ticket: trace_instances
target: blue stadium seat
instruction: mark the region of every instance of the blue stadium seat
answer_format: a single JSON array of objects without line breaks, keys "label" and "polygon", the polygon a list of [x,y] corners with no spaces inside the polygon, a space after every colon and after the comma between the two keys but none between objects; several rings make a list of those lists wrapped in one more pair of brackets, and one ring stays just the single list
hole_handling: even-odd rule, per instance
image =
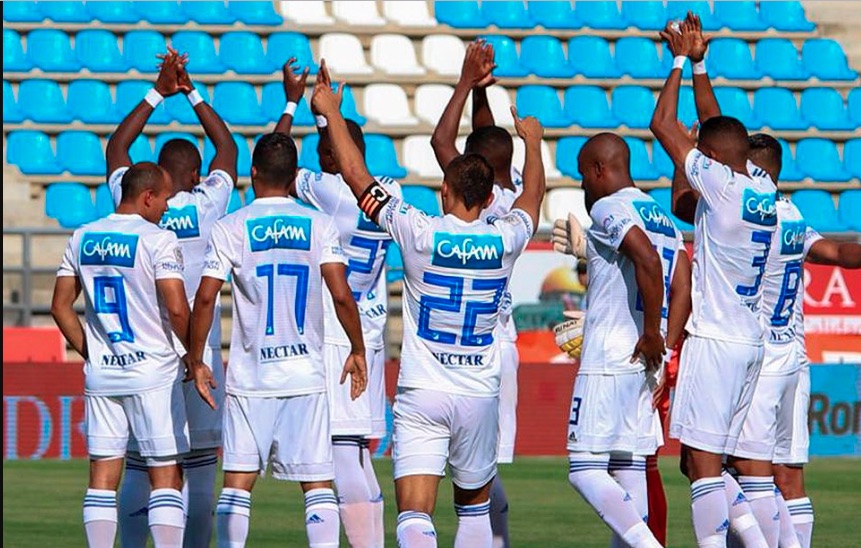
[{"label": "blue stadium seat", "polygon": [[386,255],[386,279],[387,283],[392,283],[403,280],[404,273],[403,272],[404,267],[402,254],[398,246],[393,242],[388,248]]},{"label": "blue stadium seat", "polygon": [[192,134],[181,132],[165,132],[157,135],[155,140],[154,157],[156,161],[164,144],[173,139],[185,139],[199,149],[199,143],[197,138]]},{"label": "blue stadium seat", "polygon": [[133,142],[129,149],[129,155],[133,163],[136,163],[146,161],[156,161],[157,159],[154,155],[152,146],[147,136],[141,133]]},{"label": "blue stadium seat", "polygon": [[301,146],[298,163],[298,166],[309,170],[317,172],[321,171],[317,150],[317,146],[319,141],[319,136],[316,132],[303,137],[301,141]]},{"label": "blue stadium seat", "polygon": [[86,5],[87,10],[93,18],[104,23],[122,24],[139,23],[140,17],[130,2],[124,1],[89,1]]},{"label": "blue stadium seat", "polygon": [[[861,139],[857,138],[848,140],[844,144],[844,148],[843,152],[844,160],[844,166],[851,176],[857,178],[861,179]],[[861,210],[856,212],[860,224],[861,222]]]},{"label": "blue stadium seat", "polygon": [[527,10],[523,0],[482,2],[481,7],[482,14],[487,22],[496,26],[501,29],[530,29],[534,27],[534,23],[531,18]]},{"label": "blue stadium seat", "polygon": [[765,38],[756,43],[756,65],[762,75],[778,80],[804,80],[808,78],[808,72],[802,65],[796,47],[789,40],[782,38]]},{"label": "blue stadium seat", "polygon": [[579,1],[575,3],[575,15],[582,23],[584,27],[595,29],[616,29],[621,30],[627,28],[627,24],[622,17],[615,1],[605,1]]},{"label": "blue stadium seat", "polygon": [[195,2],[181,2],[180,6],[188,19],[192,20],[201,25],[231,25],[236,22],[237,18],[230,10],[223,1],[197,1]]},{"label": "blue stadium seat", "polygon": [[487,26],[487,22],[484,17],[479,7],[478,3],[474,0],[468,0],[455,2],[435,0],[434,3],[434,15],[438,22],[456,28],[483,28]]},{"label": "blue stadium seat", "polygon": [[71,47],[68,35],[61,31],[53,29],[41,29],[30,32],[27,36],[27,55],[33,65],[47,72],[77,72],[81,67]]},{"label": "blue stadium seat", "polygon": [[135,1],[134,6],[140,17],[153,24],[160,25],[175,25],[187,23],[188,18],[184,12],[180,9],[179,2],[175,1]]},{"label": "blue stadium seat", "polygon": [[487,43],[493,46],[495,57],[495,62],[498,66],[494,71],[494,75],[504,77],[522,77],[528,75],[529,71],[520,61],[514,41],[506,36],[496,35],[485,35],[481,37],[486,39]]},{"label": "blue stadium seat", "polygon": [[100,140],[96,134],[86,131],[63,131],[57,138],[57,159],[62,167],[74,175],[84,175],[97,176],[106,174],[105,152]]},{"label": "blue stadium seat", "polygon": [[574,76],[574,70],[568,63],[561,43],[557,38],[548,36],[528,36],[521,41],[521,64],[528,69],[531,73],[544,78],[569,78]]},{"label": "blue stadium seat", "polygon": [[847,190],[840,193],[838,205],[838,217],[849,229],[861,232],[861,190],[855,189]]},{"label": "blue stadium seat", "polygon": [[230,1],[228,5],[230,10],[239,20],[248,25],[281,25],[284,19],[275,11],[273,2],[269,1]]},{"label": "blue stadium seat", "polygon": [[4,80],[3,83],[3,123],[19,123],[23,121],[24,117],[16,101],[15,94],[10,83]]},{"label": "blue stadium seat", "polygon": [[143,73],[156,73],[158,62],[156,55],[165,52],[167,48],[164,36],[160,32],[149,30],[135,30],[124,35],[123,42],[123,51],[126,63],[128,67]]},{"label": "blue stadium seat", "polygon": [[425,186],[415,185],[402,185],[403,200],[407,203],[429,215],[438,216],[442,213],[439,201],[436,194],[433,189]]},{"label": "blue stadium seat", "polygon": [[371,173],[376,176],[387,176],[395,178],[404,178],[407,174],[407,170],[399,164],[394,144],[391,138],[385,135],[371,134],[365,134],[366,156],[368,163],[368,168]]},{"label": "blue stadium seat", "polygon": [[119,123],[121,117],[116,109],[109,85],[103,82],[95,80],[75,80],[70,83],[68,87],[67,107],[73,118],[88,124],[114,124]]},{"label": "blue stadium seat", "polygon": [[[120,81],[116,87],[116,107],[120,116],[125,117],[143,100],[146,94],[153,86],[152,82],[138,81]],[[157,125],[162,125],[170,123],[171,119],[163,103],[155,108],[147,123]]]},{"label": "blue stadium seat", "polygon": [[815,29],[815,25],[807,19],[800,1],[770,1],[759,3],[759,7],[761,16],[771,27],[777,30],[787,32],[807,32]]},{"label": "blue stadium seat", "polygon": [[608,42],[603,38],[595,36],[579,36],[571,39],[568,44],[569,48],[568,53],[569,64],[573,67],[577,74],[581,74],[589,78],[616,78],[622,75],[611,54]]},{"label": "blue stadium seat", "polygon": [[[233,132],[232,137],[237,147],[238,152],[237,161],[237,172],[239,177],[246,177],[250,176],[251,160],[251,154],[249,150],[248,143],[244,136]],[[208,137],[204,139],[204,146],[202,164],[202,172],[209,173],[211,163],[216,153],[215,147]]]},{"label": "blue stadium seat", "polygon": [[[343,94],[341,108],[341,112],[344,118],[352,120],[361,126],[363,126],[368,120],[358,112],[353,94],[349,85],[345,85],[345,88]],[[333,83],[334,85],[338,83]]]},{"label": "blue stadium seat", "polygon": [[671,1],[667,3],[667,19],[683,20],[689,11],[691,11],[699,16],[701,20],[703,29],[708,31],[712,31],[720,29],[722,24],[714,15],[708,1]]},{"label": "blue stadium seat", "polygon": [[43,14],[47,18],[52,21],[60,23],[89,23],[92,18],[86,9],[83,2],[77,1],[59,1],[57,2],[51,1],[37,3],[38,8]]},{"label": "blue stadium seat", "polygon": [[628,146],[630,151],[630,159],[631,175],[634,180],[645,181],[653,181],[659,179],[659,174],[653,166],[644,142],[642,139],[631,137],[623,137]]},{"label": "blue stadium seat", "polygon": [[[189,102],[185,94],[179,92],[178,94],[165,98],[163,104],[167,114],[171,119],[177,121],[182,124],[195,125],[199,125],[199,119],[193,108]],[[211,104],[209,93],[206,85],[195,83],[195,87],[205,102]]]},{"label": "blue stadium seat", "polygon": [[666,177],[672,180],[675,169],[675,165],[665,150],[657,140],[652,140],[652,151],[653,165],[658,172],[660,176]]},{"label": "blue stadium seat", "polygon": [[241,194],[237,188],[234,188],[231,193],[231,196],[228,205],[227,210],[227,214],[230,214],[241,208],[243,206]]},{"label": "blue stadium seat", "polygon": [[622,124],[631,129],[645,129],[649,127],[655,106],[655,98],[650,89],[640,86],[618,86],[613,89],[611,96],[612,115]]},{"label": "blue stadium seat", "polygon": [[97,219],[98,214],[92,200],[89,188],[79,183],[62,183],[48,184],[45,196],[45,215],[56,219],[63,228],[73,229]]},{"label": "blue stadium seat", "polygon": [[621,14],[628,24],[642,30],[663,30],[666,24],[667,20],[666,8],[662,2],[656,0],[642,1],[634,1],[624,0],[621,5]]},{"label": "blue stadium seat", "polygon": [[171,41],[173,47],[181,53],[188,53],[189,57],[187,68],[189,73],[219,74],[225,72],[225,67],[216,53],[215,46],[211,35],[201,31],[179,31],[172,36]]},{"label": "blue stadium seat", "polygon": [[796,159],[799,169],[808,177],[817,182],[847,182],[851,177],[844,167],[834,142],[830,140],[819,138],[807,138],[796,142]]},{"label": "blue stadium seat", "polygon": [[614,128],[618,126],[618,122],[612,114],[609,107],[605,90],[596,86],[572,86],[565,91],[564,100],[565,112],[571,123],[584,128]]},{"label": "blue stadium seat", "polygon": [[842,232],[847,230],[847,226],[839,219],[831,194],[827,191],[815,189],[806,189],[793,192],[791,198],[793,203],[800,211],[810,226],[821,232]]},{"label": "blue stadium seat", "polygon": [[761,78],[762,73],[754,64],[750,48],[747,42],[736,38],[721,38],[710,41],[708,52],[709,61],[708,66],[710,76],[715,77],[720,76],[731,79],[741,79],[752,80]]},{"label": "blue stadium seat", "polygon": [[658,50],[654,41],[644,37],[624,37],[616,41],[614,59],[619,71],[634,78],[665,78],[667,74],[658,55]]},{"label": "blue stadium seat", "polygon": [[290,32],[277,32],[270,35],[267,40],[266,55],[269,62],[277,68],[282,67],[291,56],[296,58],[296,63],[303,71],[305,67],[310,67],[310,74],[316,75],[319,69],[318,65],[314,60],[309,40],[306,36],[300,33]]},{"label": "blue stadium seat", "polygon": [[7,162],[18,166],[21,172],[28,175],[52,175],[61,173],[62,169],[56,161],[56,157],[49,137],[41,131],[29,130],[11,131],[7,136]]},{"label": "blue stadium seat", "polygon": [[115,34],[105,30],[83,30],[76,35],[75,44],[75,51],[81,64],[93,72],[124,72],[128,69],[126,61],[120,52]]},{"label": "blue stadium seat", "polygon": [[754,112],[756,117],[763,126],[775,130],[806,130],[810,125],[801,118],[795,98],[791,91],[785,88],[759,88],[754,93]]},{"label": "blue stadium seat", "polygon": [[567,136],[559,139],[556,144],[556,166],[562,173],[577,180],[581,179],[581,175],[578,168],[578,157],[581,149],[587,140],[587,137],[577,136]]},{"label": "blue stadium seat", "polygon": [[721,22],[722,26],[726,27],[735,31],[761,31],[765,30],[769,27],[769,23],[764,20],[757,9],[756,2],[748,0],[742,1],[723,1],[714,1],[714,15]]},{"label": "blue stadium seat", "polygon": [[264,53],[263,46],[258,35],[248,32],[228,32],[221,36],[220,43],[220,57],[223,64],[228,68],[233,70],[238,74],[270,74],[275,71],[276,67],[270,63]]},{"label": "blue stadium seat", "polygon": [[[286,102],[286,97],[284,93],[282,82],[270,82],[263,86],[261,106],[269,121],[273,121],[277,122],[282,116]],[[314,119],[303,96],[294,115],[293,125],[301,125],[305,126],[314,125]],[[305,105],[304,109],[301,105]]]},{"label": "blue stadium seat", "polygon": [[861,127],[861,88],[853,88],[848,95],[848,111],[851,118],[857,126]]},{"label": "blue stadium seat", "polygon": [[107,184],[103,183],[96,188],[95,195],[95,208],[97,217],[102,218],[115,212],[115,207],[112,195]]},{"label": "blue stadium seat", "polygon": [[571,122],[566,115],[559,100],[555,88],[542,85],[527,85],[519,87],[516,95],[516,104],[519,116],[534,116],[546,127],[568,127]]},{"label": "blue stadium seat", "polygon": [[581,27],[581,23],[576,17],[569,1],[546,1],[528,0],[528,11],[533,21],[546,29],[576,29]]},{"label": "blue stadium seat", "polygon": [[13,2],[7,1],[2,3],[3,17],[4,22],[21,23],[36,23],[44,20],[44,16],[37,6],[36,2],[28,1]]},{"label": "blue stadium seat", "polygon": [[[20,35],[14,30],[3,28],[3,72],[28,71],[32,68],[32,64],[25,54],[23,49]],[[6,5],[12,2],[3,2],[4,10]]]},{"label": "blue stadium seat", "polygon": [[26,119],[41,123],[68,123],[72,121],[72,116],[67,108],[66,101],[56,81],[42,79],[30,79],[20,83],[18,91],[18,104]]},{"label": "blue stadium seat", "polygon": [[783,139],[778,138],[782,151],[782,160],[780,176],[780,181],[793,182],[803,181],[804,175],[798,168],[792,151],[788,142]]},{"label": "blue stadium seat", "polygon": [[754,115],[750,100],[745,90],[733,87],[716,87],[714,90],[716,98],[721,110],[722,114],[739,119],[749,130],[758,129],[761,125]]},{"label": "blue stadium seat", "polygon": [[686,127],[690,128],[698,119],[693,91],[692,87],[686,86],[680,89],[678,108],[678,119],[683,122]]},{"label": "blue stadium seat", "polygon": [[269,121],[260,107],[260,101],[257,95],[255,87],[245,82],[222,82],[215,85],[213,107],[229,124],[248,125],[263,125]]},{"label": "blue stadium seat", "polygon": [[675,216],[672,212],[672,190],[669,188],[660,188],[649,191],[649,195],[655,200],[670,217],[678,229],[684,231],[693,231],[694,229],[693,225],[685,222]]},{"label": "blue stadium seat", "polygon": [[849,68],[847,58],[840,44],[834,40],[823,38],[805,40],[802,49],[802,62],[806,70],[813,76],[822,80],[855,80],[859,73]]},{"label": "blue stadium seat", "polygon": [[809,88],[802,91],[800,104],[801,114],[808,123],[821,130],[850,130],[857,129],[856,125],[849,117],[842,96],[833,88]]},{"label": "blue stadium seat", "polygon": [[256,198],[254,190],[252,185],[246,188],[244,199],[244,204],[247,205],[251,204]]}]

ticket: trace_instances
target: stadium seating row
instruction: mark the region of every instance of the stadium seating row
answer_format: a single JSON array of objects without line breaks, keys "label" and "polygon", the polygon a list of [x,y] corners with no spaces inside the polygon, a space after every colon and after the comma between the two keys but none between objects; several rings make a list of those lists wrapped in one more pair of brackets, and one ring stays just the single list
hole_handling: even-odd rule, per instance
[{"label": "stadium seating row", "polygon": [[78,1],[44,1],[40,2],[22,1],[3,2],[3,21],[22,23],[39,23],[46,20],[62,23],[89,23],[95,20],[107,23],[134,24],[143,20],[153,24],[183,24],[192,21],[202,24],[232,24],[238,21],[251,25],[281,25],[284,19],[275,11],[272,1],[226,2],[206,1],[202,2],[140,1],[129,2],[115,1],[89,1],[85,3]]}]

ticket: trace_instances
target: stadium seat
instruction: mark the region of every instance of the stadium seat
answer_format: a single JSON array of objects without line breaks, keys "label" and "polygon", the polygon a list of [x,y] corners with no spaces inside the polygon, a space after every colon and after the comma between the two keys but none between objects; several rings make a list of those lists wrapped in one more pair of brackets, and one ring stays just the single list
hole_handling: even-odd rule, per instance
[{"label": "stadium seat", "polygon": [[861,88],[854,88],[849,92],[848,99],[848,111],[851,118],[858,127],[861,127]]},{"label": "stadium seat", "polygon": [[18,90],[18,105],[26,119],[39,123],[68,123],[72,121],[72,116],[67,108],[66,102],[63,93],[55,81],[43,79],[31,79],[20,82]]},{"label": "stadium seat", "polygon": [[433,27],[437,25],[435,18],[430,15],[427,2],[423,0],[385,0],[383,3],[383,11],[385,18],[399,26],[406,27]]},{"label": "stadium seat", "polygon": [[[246,138],[242,134],[233,133],[232,137],[237,147],[238,152],[237,161],[237,172],[239,177],[246,177],[250,176],[251,160],[251,155]],[[204,140],[202,163],[202,173],[209,173],[211,163],[216,153],[215,148],[211,140],[207,136]]]},{"label": "stadium seat", "polygon": [[242,197],[238,189],[234,188],[231,193],[230,199],[228,204],[226,213],[230,214],[243,207]]},{"label": "stadium seat", "polygon": [[[852,177],[861,179],[861,139],[856,138],[845,141],[843,152],[845,169],[847,170]],[[857,210],[856,215],[861,223],[861,210]]]},{"label": "stadium seat", "polygon": [[48,185],[45,195],[45,212],[47,216],[55,218],[63,228],[72,229],[77,228],[82,225],[96,220],[99,216],[92,200],[89,188],[79,183],[69,183],[61,182]]},{"label": "stadium seat", "polygon": [[[14,30],[3,28],[3,71],[21,72],[28,71],[32,68],[32,64],[25,54],[23,49],[20,35]],[[12,2],[4,2],[4,11],[6,5]]]},{"label": "stadium seat", "polygon": [[571,39],[568,44],[568,57],[569,63],[577,73],[589,78],[616,78],[622,76],[611,54],[608,42],[603,38],[595,36],[579,36]]},{"label": "stadium seat", "polygon": [[245,82],[222,82],[215,85],[213,107],[229,124],[246,125],[262,125],[267,123],[268,119],[261,109],[259,100],[255,87]]},{"label": "stadium seat", "polygon": [[577,136],[567,136],[559,139],[556,144],[556,164],[559,170],[564,174],[577,180],[581,179],[578,167],[578,157],[580,150],[587,140],[585,137]]},{"label": "stadium seat", "polygon": [[858,77],[858,73],[850,68],[845,54],[839,43],[832,39],[818,38],[805,41],[802,48],[802,62],[806,70],[813,76],[822,80],[853,80]]},{"label": "stadium seat", "polygon": [[841,221],[836,210],[833,198],[829,192],[816,189],[806,189],[793,192],[791,196],[792,203],[798,208],[809,225],[820,232],[843,232],[847,230],[847,226]]},{"label": "stadium seat", "polygon": [[631,129],[645,129],[649,127],[655,106],[655,98],[650,89],[640,86],[618,86],[613,89],[611,96],[611,108],[612,116],[622,124]]},{"label": "stadium seat", "polygon": [[849,118],[842,96],[833,88],[807,88],[801,94],[800,108],[802,117],[813,126],[821,130],[852,130],[857,129],[857,125]]},{"label": "stadium seat", "polygon": [[783,139],[778,138],[778,142],[780,143],[782,150],[782,162],[780,176],[780,181],[791,182],[795,182],[802,181],[805,177],[803,173],[798,169],[793,152],[788,142]]},{"label": "stadium seat", "polygon": [[[346,84],[343,94],[341,106],[341,113],[345,119],[349,119],[354,121],[361,126],[367,122],[366,118],[359,113],[356,106],[355,99],[352,93],[351,87]],[[333,82],[333,87],[337,85],[337,82]]]},{"label": "stadium seat", "polygon": [[68,84],[67,108],[72,117],[87,124],[114,124],[119,123],[121,117],[116,109],[109,84],[96,80],[74,80]]},{"label": "stadium seat", "polygon": [[7,163],[17,165],[21,172],[27,175],[52,175],[61,173],[62,169],[56,161],[56,157],[49,137],[41,131],[29,130],[21,130],[7,133]]},{"label": "stadium seat", "polygon": [[188,63],[186,67],[189,73],[222,74],[226,69],[216,52],[215,45],[210,34],[200,31],[179,31],[171,37],[171,46],[181,53],[187,53],[189,57]]},{"label": "stadium seat", "polygon": [[314,60],[309,40],[306,36],[300,33],[288,32],[277,32],[269,35],[267,42],[266,55],[270,63],[277,69],[281,68],[291,56],[296,58],[296,64],[303,71],[305,67],[310,67],[310,74],[314,75],[318,74],[319,66]]},{"label": "stadium seat", "polygon": [[319,135],[316,133],[306,135],[306,136],[301,139],[301,147],[299,155],[298,166],[309,170],[317,172],[321,171],[317,150],[317,146],[319,141]]},{"label": "stadium seat", "polygon": [[462,62],[465,56],[465,46],[462,40],[456,36],[446,35],[429,35],[422,40],[422,64],[428,69],[442,75],[451,76],[459,76],[462,66]]},{"label": "stadium seat", "polygon": [[817,182],[841,182],[848,181],[851,177],[844,167],[834,142],[826,139],[818,138],[807,138],[796,142],[796,159],[799,169],[807,176]]},{"label": "stadium seat", "polygon": [[347,25],[352,26],[384,26],[386,23],[385,19],[381,17],[378,11],[374,0],[333,0],[332,5],[332,11],[335,18]]},{"label": "stadium seat", "polygon": [[714,15],[719,20],[723,27],[736,31],[764,31],[769,27],[769,23],[764,20],[757,9],[756,2],[748,0],[742,1],[729,1],[723,0],[714,2]]},{"label": "stadium seat", "polygon": [[659,178],[659,174],[652,164],[645,142],[641,139],[633,137],[623,137],[628,146],[630,151],[630,158],[631,174],[634,180],[643,181],[654,181]]},{"label": "stadium seat", "polygon": [[45,18],[43,14],[37,6],[36,2],[30,1],[13,2],[7,1],[2,3],[3,17],[4,22],[17,23],[35,23],[42,22]]},{"label": "stadium seat", "polygon": [[48,1],[37,3],[38,8],[46,18],[54,22],[61,23],[89,23],[92,18],[85,7],[83,2],[77,1]]},{"label": "stadium seat", "polygon": [[386,83],[387,84],[370,84],[364,88],[364,112],[368,118],[383,126],[416,126],[420,122],[410,113],[409,101],[403,87],[399,85]]},{"label": "stadium seat", "polygon": [[228,3],[229,9],[239,20],[248,25],[265,25],[269,26],[280,25],[283,23],[283,19],[275,10],[273,2],[269,1],[234,1]]},{"label": "stadium seat", "polygon": [[443,173],[433,153],[430,142],[430,136],[422,135],[412,135],[406,137],[403,142],[403,151],[404,163],[407,169],[420,177],[427,178],[442,179]]},{"label": "stadium seat", "polygon": [[27,36],[27,56],[33,65],[47,72],[77,72],[81,67],[71,47],[68,35],[61,31],[53,29],[40,29],[30,32]]},{"label": "stadium seat", "polygon": [[673,162],[663,147],[657,140],[652,140],[652,163],[659,175],[667,178],[671,180],[674,176],[675,166]]},{"label": "stadium seat", "polygon": [[299,25],[315,25],[324,26],[333,25],[336,21],[328,13],[326,7],[327,2],[320,0],[305,0],[301,2],[297,2],[294,0],[280,1],[280,10],[283,16],[290,22]]},{"label": "stadium seat", "polygon": [[135,9],[140,17],[153,24],[158,25],[177,25],[186,23],[188,19],[187,15],[180,9],[179,2],[175,1],[133,1]]},{"label": "stadium seat", "polygon": [[513,119],[509,112],[512,105],[511,97],[507,89],[501,86],[495,85],[486,89],[488,101],[491,111],[497,114],[495,118],[496,125],[508,128],[513,128]]},{"label": "stadium seat", "polygon": [[269,61],[265,55],[260,38],[256,33],[243,32],[228,32],[221,36],[219,48],[221,62],[228,68],[239,74],[270,74],[278,68]]},{"label": "stadium seat", "polygon": [[714,15],[708,1],[671,1],[667,3],[667,19],[683,20],[689,11],[691,11],[699,16],[701,20],[703,29],[707,31],[712,31],[719,30],[722,24]]},{"label": "stadium seat", "polygon": [[392,75],[422,75],[426,74],[426,69],[418,64],[412,41],[406,36],[395,34],[381,34],[373,37],[371,42],[370,53],[371,63],[377,71]]},{"label": "stadium seat", "polygon": [[393,242],[388,248],[386,255],[386,279],[387,283],[394,283],[403,280],[404,274],[403,272],[404,268],[403,260],[401,252],[398,246]]},{"label": "stadium seat", "polygon": [[760,69],[755,66],[749,45],[746,41],[735,38],[716,38],[710,42],[708,52],[708,68],[710,77],[724,77],[730,79],[753,80],[761,78],[762,74]]},{"label": "stadium seat", "polygon": [[678,118],[686,127],[690,128],[694,123],[698,121],[698,114],[696,110],[695,101],[692,87],[686,86],[680,89],[678,108]]},{"label": "stadium seat", "polygon": [[624,37],[616,41],[614,60],[620,74],[626,74],[634,78],[665,78],[667,73],[664,68],[658,54],[658,50],[654,41],[648,38],[640,37]]},{"label": "stadium seat", "polygon": [[544,209],[548,220],[552,223],[557,219],[567,219],[569,214],[573,214],[584,228],[587,229],[591,226],[592,220],[587,211],[585,205],[585,193],[583,189],[579,188],[557,188],[549,190],[544,202]]},{"label": "stadium seat", "polygon": [[4,80],[3,83],[3,123],[19,123],[23,121],[24,117],[16,101],[15,94],[10,83]]},{"label": "stadium seat", "polygon": [[810,125],[801,118],[795,97],[790,90],[783,88],[759,88],[754,93],[754,113],[756,117],[763,126],[775,130],[806,130]]},{"label": "stadium seat", "polygon": [[[451,86],[439,84],[425,84],[417,87],[415,92],[414,101],[416,116],[423,122],[435,126],[438,122],[442,114],[445,107],[453,94],[453,89]],[[469,123],[465,112],[461,119],[460,126],[467,126]]]},{"label": "stadium seat", "polygon": [[[262,93],[261,107],[268,120],[276,122],[280,119],[284,111],[286,104],[286,97],[284,91],[282,82],[269,82],[263,86]],[[310,111],[305,96],[300,101],[294,114],[293,121],[293,125],[298,126],[313,126],[315,122],[314,118]]]},{"label": "stadium seat", "polygon": [[169,141],[175,139],[183,139],[193,144],[199,151],[200,147],[197,137],[189,133],[179,132],[165,132],[157,135],[155,141],[154,154],[154,158],[157,158],[160,153],[163,146]]},{"label": "stadium seat", "polygon": [[530,0],[527,2],[528,8],[528,12],[534,23],[548,29],[578,29],[582,25],[575,15],[570,1],[548,1]]},{"label": "stadium seat", "polygon": [[158,70],[157,66],[158,62],[156,55],[166,51],[166,41],[163,35],[157,31],[147,30],[138,30],[127,33],[123,38],[123,52],[125,59],[126,65],[131,68],[143,73],[156,73]]},{"label": "stadium seat", "polygon": [[192,20],[201,25],[231,25],[235,23],[237,19],[236,15],[230,11],[224,1],[199,1],[191,2],[183,1],[180,6],[186,18]]},{"label": "stadium seat", "polygon": [[733,87],[716,87],[714,90],[717,101],[722,113],[727,116],[731,116],[740,120],[749,130],[758,129],[761,125],[754,115],[750,100],[745,90]]},{"label": "stadium seat", "polygon": [[[180,93],[166,98],[163,103],[168,116],[181,124],[194,125],[199,125],[199,119],[184,93]],[[206,103],[211,104],[207,86],[200,84],[195,84],[195,88]]]},{"label": "stadium seat", "polygon": [[606,92],[603,88],[595,86],[572,86],[565,91],[564,100],[565,112],[572,123],[583,128],[615,128],[619,124],[612,114],[609,107]]},{"label": "stadium seat", "polygon": [[[245,191],[244,200],[245,205],[251,204],[256,198],[253,186],[248,186]],[[298,198],[297,201],[298,203]]]},{"label": "stadium seat", "polygon": [[567,127],[571,125],[571,121],[562,108],[556,89],[549,86],[539,85],[526,85],[518,88],[516,98],[517,109],[519,117],[534,116],[546,127]]},{"label": "stadium seat", "polygon": [[564,53],[562,44],[557,38],[548,36],[528,36],[521,41],[521,64],[531,73],[544,78],[571,78],[574,74],[574,69],[569,65]]},{"label": "stadium seat", "polygon": [[487,43],[493,46],[495,57],[494,61],[497,65],[493,72],[495,76],[506,77],[521,77],[529,75],[529,71],[520,61],[515,42],[510,38],[500,35],[484,35],[480,38],[486,39]]},{"label": "stadium seat", "polygon": [[574,7],[575,15],[584,27],[595,29],[616,29],[621,30],[627,28],[627,24],[622,18],[617,5],[615,1],[577,1]]},{"label": "stadium seat", "polygon": [[762,76],[768,76],[777,80],[804,80],[809,77],[806,69],[802,66],[797,49],[789,40],[782,38],[765,38],[756,43],[756,65]]},{"label": "stadium seat", "polygon": [[127,64],[120,52],[115,34],[105,30],[83,30],[76,35],[75,42],[75,51],[81,64],[92,72],[100,73],[109,72],[125,72],[128,68]]},{"label": "stadium seat", "polygon": [[[541,152],[541,156],[545,170],[545,177],[548,179],[558,179],[562,177],[562,173],[556,168],[555,161],[551,153],[550,148],[546,141],[542,140],[540,148]],[[513,143],[512,166],[523,166],[525,162],[525,144],[523,139],[515,138]]]},{"label": "stadium seat", "polygon": [[[117,84],[116,89],[116,107],[120,116],[125,117],[143,100],[146,94],[152,87],[152,82],[140,81],[122,81]],[[163,103],[155,108],[147,123],[157,125],[169,124],[171,120]]]},{"label": "stadium seat", "polygon": [[474,0],[468,0],[456,2],[434,0],[434,15],[438,22],[456,28],[483,28],[487,26],[487,22],[479,8],[478,3]]},{"label": "stadium seat", "polygon": [[439,201],[436,194],[433,189],[425,186],[415,185],[403,185],[402,189],[404,201],[429,215],[436,216],[441,215],[441,209]]},{"label": "stadium seat", "polygon": [[129,149],[129,155],[133,163],[136,163],[146,161],[156,161],[157,159],[154,155],[152,146],[147,136],[141,133],[133,142]]},{"label": "stadium seat", "polygon": [[57,160],[64,169],[74,175],[100,176],[106,174],[105,151],[99,138],[96,134],[88,131],[64,131],[57,136]]},{"label": "stadium seat", "polygon": [[838,205],[838,217],[849,229],[861,232],[861,190],[855,189],[850,189],[840,193]]},{"label": "stadium seat", "polygon": [[482,14],[487,22],[501,29],[531,29],[535,25],[530,16],[523,1],[524,0],[508,0],[504,1],[482,2],[481,7]]},{"label": "stadium seat", "polygon": [[807,32],[815,30],[815,24],[809,21],[804,13],[804,9],[799,1],[770,1],[759,3],[760,14],[763,20],[767,22],[769,26],[779,31],[786,32]]},{"label": "stadium seat", "polygon": [[105,182],[96,188],[95,195],[95,207],[97,218],[102,218],[115,212],[115,207],[112,195],[109,187]]},{"label": "stadium seat", "polygon": [[627,0],[621,2],[621,13],[624,20],[630,25],[642,30],[663,30],[667,21],[666,9],[663,2],[654,0],[646,1],[631,1]]},{"label": "stadium seat", "polygon": [[395,178],[404,178],[408,172],[399,164],[394,143],[390,137],[384,135],[372,134],[365,134],[366,151],[366,155],[369,171],[376,176],[387,176]]},{"label": "stadium seat", "polygon": [[131,3],[126,1],[91,1],[86,3],[86,8],[92,18],[104,23],[111,24],[124,24],[137,23],[141,20],[139,16]]},{"label": "stadium seat", "polygon": [[350,75],[359,74],[373,74],[374,69],[366,63],[362,45],[357,36],[351,34],[337,33],[323,34],[319,40],[319,57],[326,59],[328,69],[333,73]]},{"label": "stadium seat", "polygon": [[678,229],[684,231],[693,231],[694,227],[689,223],[683,221],[677,217],[672,212],[672,189],[668,188],[660,188],[649,191],[648,193],[661,207],[670,217]]}]

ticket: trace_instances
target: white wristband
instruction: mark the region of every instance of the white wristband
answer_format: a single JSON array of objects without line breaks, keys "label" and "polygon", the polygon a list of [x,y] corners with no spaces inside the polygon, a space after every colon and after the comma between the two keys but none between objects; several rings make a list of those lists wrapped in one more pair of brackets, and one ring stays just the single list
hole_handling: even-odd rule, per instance
[{"label": "white wristband", "polygon": [[285,110],[284,108],[283,114],[287,115],[294,116],[297,108],[297,103],[291,101],[286,104]]},{"label": "white wristband", "polygon": [[325,116],[320,115],[316,115],[315,118],[316,122],[316,126],[319,128],[323,128],[327,127],[328,123],[328,122]]},{"label": "white wristband", "polygon": [[692,64],[692,68],[693,74],[704,74],[707,72],[704,60]]},{"label": "white wristband", "polygon": [[204,101],[201,95],[197,89],[194,89],[186,95],[187,98],[190,104],[193,108]]},{"label": "white wristband", "polygon": [[165,99],[155,88],[151,88],[145,95],[144,99],[151,107],[155,108]]},{"label": "white wristband", "polygon": [[687,58],[688,57],[679,55],[680,56],[675,56],[673,62],[673,69],[683,69],[687,60]]}]

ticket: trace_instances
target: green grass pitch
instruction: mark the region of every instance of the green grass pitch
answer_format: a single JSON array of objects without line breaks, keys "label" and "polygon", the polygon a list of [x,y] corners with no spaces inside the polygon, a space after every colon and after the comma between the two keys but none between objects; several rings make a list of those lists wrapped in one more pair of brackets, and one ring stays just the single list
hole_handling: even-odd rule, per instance
[{"label": "green grass pitch", "polygon": [[[5,461],[3,468],[3,545],[11,547],[81,546],[85,544],[81,519],[81,503],[87,480],[87,461]],[[567,462],[561,458],[519,458],[515,464],[501,467],[501,474],[510,498],[510,527],[513,546],[549,548],[558,546],[607,547],[609,538],[608,529],[567,483]],[[808,490],[816,510],[814,546],[858,546],[858,497],[861,490],[861,462],[857,459],[814,459],[807,469]],[[249,546],[305,546],[302,499],[298,485],[266,478],[258,483],[253,495],[253,508]],[[694,546],[690,524],[689,492],[686,480],[678,472],[677,459],[668,457],[660,460],[669,503],[669,547]],[[456,521],[452,507],[450,482],[443,480],[435,520],[441,546],[452,546]],[[376,460],[375,464],[387,500],[386,515],[389,546],[395,546],[394,534],[395,513],[390,460]]]}]

